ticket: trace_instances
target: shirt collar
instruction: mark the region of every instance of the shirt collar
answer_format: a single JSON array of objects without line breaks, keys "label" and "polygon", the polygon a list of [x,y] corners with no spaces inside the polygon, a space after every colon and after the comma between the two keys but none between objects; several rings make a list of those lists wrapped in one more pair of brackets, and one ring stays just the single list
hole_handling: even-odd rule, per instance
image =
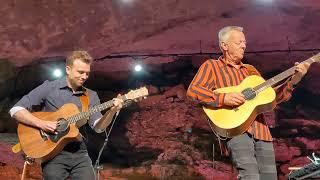
[{"label": "shirt collar", "polygon": [[[231,63],[232,62],[226,61],[227,60],[223,57],[225,56],[221,56],[217,59],[219,60],[226,64],[227,65],[232,66],[236,68],[238,68],[238,66]],[[243,63],[241,61],[239,65],[240,68],[245,67]]]},{"label": "shirt collar", "polygon": [[[58,81],[60,81],[59,84],[59,88],[62,89],[69,89],[71,91],[73,90],[68,86],[66,78],[62,78]],[[86,88],[83,86],[81,86],[78,90],[73,93],[75,95],[79,95],[86,94],[85,91],[86,93]]]}]

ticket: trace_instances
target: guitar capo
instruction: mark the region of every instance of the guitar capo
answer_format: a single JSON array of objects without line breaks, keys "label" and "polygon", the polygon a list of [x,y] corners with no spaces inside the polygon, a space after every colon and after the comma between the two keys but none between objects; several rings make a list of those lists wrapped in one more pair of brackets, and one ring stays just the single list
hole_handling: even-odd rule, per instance
[{"label": "guitar capo", "polygon": [[318,156],[317,158],[314,152],[312,153],[313,159],[309,157],[307,157],[310,161],[316,165],[320,165],[320,159]]}]

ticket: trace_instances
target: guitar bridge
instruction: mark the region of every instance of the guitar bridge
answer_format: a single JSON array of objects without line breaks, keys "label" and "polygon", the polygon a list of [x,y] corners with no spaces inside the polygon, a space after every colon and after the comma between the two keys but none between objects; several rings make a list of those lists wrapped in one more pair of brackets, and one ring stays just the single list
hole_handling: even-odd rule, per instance
[{"label": "guitar bridge", "polygon": [[40,130],[40,134],[43,140],[46,140],[44,141],[48,140],[48,134],[42,130],[40,128],[39,132]]}]

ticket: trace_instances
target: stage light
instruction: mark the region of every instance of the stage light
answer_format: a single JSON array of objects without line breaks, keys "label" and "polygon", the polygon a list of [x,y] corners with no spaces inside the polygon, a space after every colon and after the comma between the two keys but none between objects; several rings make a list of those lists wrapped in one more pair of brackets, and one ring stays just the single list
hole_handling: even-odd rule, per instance
[{"label": "stage light", "polygon": [[122,2],[126,3],[130,3],[134,0],[121,0]]},{"label": "stage light", "polygon": [[258,0],[261,2],[269,3],[273,1],[274,0]]},{"label": "stage light", "polygon": [[136,72],[140,72],[142,70],[142,66],[139,64],[137,64],[137,66],[136,64],[134,68]]},{"label": "stage light", "polygon": [[55,69],[53,72],[53,76],[56,78],[58,78],[62,77],[62,71],[59,69]]}]

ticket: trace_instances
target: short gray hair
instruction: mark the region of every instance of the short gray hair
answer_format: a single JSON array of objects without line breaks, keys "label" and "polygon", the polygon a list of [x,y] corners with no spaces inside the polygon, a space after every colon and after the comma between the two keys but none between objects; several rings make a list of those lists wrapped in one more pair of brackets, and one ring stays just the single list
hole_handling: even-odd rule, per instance
[{"label": "short gray hair", "polygon": [[237,26],[227,26],[223,28],[219,31],[218,35],[219,41],[219,45],[221,49],[221,43],[227,41],[230,35],[231,30],[232,31],[236,31],[243,32],[243,27]]}]

